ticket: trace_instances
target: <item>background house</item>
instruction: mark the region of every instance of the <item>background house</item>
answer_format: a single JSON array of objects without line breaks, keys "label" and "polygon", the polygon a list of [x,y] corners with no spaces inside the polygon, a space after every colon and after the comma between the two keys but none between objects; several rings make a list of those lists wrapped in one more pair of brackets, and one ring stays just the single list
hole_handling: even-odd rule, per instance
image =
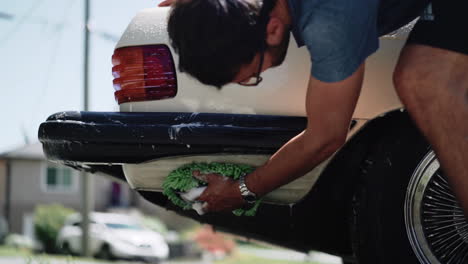
[{"label": "background house", "polygon": [[[34,210],[37,205],[44,204],[59,203],[66,207],[81,210],[81,181],[79,172],[68,167],[47,161],[42,150],[42,145],[38,143],[26,146],[22,148],[0,155],[0,200],[1,212],[9,224],[10,232],[23,234],[30,237],[34,237],[33,224]],[[105,211],[110,208],[137,208],[147,214],[157,215],[171,227],[177,229],[178,226],[184,226],[188,224],[188,220],[178,217],[171,213],[146,201],[130,189],[126,183],[117,181],[113,178],[94,174],[93,180],[94,194],[94,205],[95,211]]]}]

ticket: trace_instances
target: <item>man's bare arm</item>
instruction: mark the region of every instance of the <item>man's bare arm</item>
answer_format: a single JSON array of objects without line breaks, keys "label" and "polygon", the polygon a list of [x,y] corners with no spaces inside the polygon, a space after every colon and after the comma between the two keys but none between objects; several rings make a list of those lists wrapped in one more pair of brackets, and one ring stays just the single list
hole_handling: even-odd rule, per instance
[{"label": "man's bare arm", "polygon": [[[311,77],[309,83],[306,99],[306,107],[308,119],[307,129],[292,139],[279,150],[263,165],[246,177],[246,183],[249,189],[258,195],[261,196],[305,174],[334,153],[345,141],[349,128],[350,123],[361,88],[364,72],[364,63],[353,75],[343,81],[335,83],[325,83]],[[196,174],[198,178],[209,183],[208,187],[198,199],[205,202],[204,211],[221,211],[230,210],[241,207],[244,202],[240,194],[238,182],[228,180],[215,174],[203,175]]]}]

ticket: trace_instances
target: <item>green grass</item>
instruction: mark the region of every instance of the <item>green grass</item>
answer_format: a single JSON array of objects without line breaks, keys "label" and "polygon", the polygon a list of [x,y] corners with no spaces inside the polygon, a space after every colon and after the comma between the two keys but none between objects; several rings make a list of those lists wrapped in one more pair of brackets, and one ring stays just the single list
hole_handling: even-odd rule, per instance
[{"label": "green grass", "polygon": [[19,249],[11,247],[4,246],[0,246],[0,257],[17,257],[24,258],[26,264],[49,264],[51,260],[65,260],[66,263],[72,264],[76,261],[85,261],[101,263],[104,261],[91,258],[78,257],[74,256],[59,255],[35,254],[29,250]]},{"label": "green grass", "polygon": [[303,261],[294,261],[276,260],[266,259],[253,256],[244,253],[240,253],[238,252],[233,255],[222,260],[216,261],[215,260],[214,264],[322,264],[317,262]]},{"label": "green grass", "polygon": [[[79,257],[59,255],[34,254],[29,251],[25,250],[21,250],[9,247],[0,246],[0,257],[19,257],[24,258],[26,264],[50,264],[51,260],[58,259],[65,260],[67,264],[73,264],[77,261],[87,261],[91,262],[102,263],[102,261],[94,259]],[[214,261],[213,264],[323,264],[318,262],[304,261],[296,261],[274,260],[261,258],[244,253],[240,252],[236,252],[231,256],[219,261]],[[178,263],[175,260],[174,263]]]},{"label": "green grass", "polygon": [[0,257],[11,256],[23,256],[25,257],[31,255],[31,253],[29,250],[19,249],[11,247],[4,246],[0,246]]}]

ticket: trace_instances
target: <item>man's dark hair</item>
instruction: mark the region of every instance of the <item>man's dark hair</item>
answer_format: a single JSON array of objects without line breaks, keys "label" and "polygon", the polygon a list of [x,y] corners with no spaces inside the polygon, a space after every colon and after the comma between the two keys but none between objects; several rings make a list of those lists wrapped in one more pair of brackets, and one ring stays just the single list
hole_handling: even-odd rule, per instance
[{"label": "man's dark hair", "polygon": [[233,80],[241,66],[251,62],[256,53],[266,49],[266,26],[269,20],[269,15],[277,0],[260,0],[254,5],[252,1],[240,0],[178,0],[174,5],[170,14],[168,24],[168,32],[172,46],[179,55],[179,70],[188,73],[206,85],[213,85],[219,88]]}]

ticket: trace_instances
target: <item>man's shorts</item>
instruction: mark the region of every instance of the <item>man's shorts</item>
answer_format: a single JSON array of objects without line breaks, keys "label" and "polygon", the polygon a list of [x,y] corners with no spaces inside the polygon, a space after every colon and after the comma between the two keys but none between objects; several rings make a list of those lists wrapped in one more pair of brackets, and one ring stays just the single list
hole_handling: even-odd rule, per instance
[{"label": "man's shorts", "polygon": [[420,18],[411,33],[408,39],[408,44],[420,44],[453,51],[468,55],[468,0],[432,0],[431,3]]}]

